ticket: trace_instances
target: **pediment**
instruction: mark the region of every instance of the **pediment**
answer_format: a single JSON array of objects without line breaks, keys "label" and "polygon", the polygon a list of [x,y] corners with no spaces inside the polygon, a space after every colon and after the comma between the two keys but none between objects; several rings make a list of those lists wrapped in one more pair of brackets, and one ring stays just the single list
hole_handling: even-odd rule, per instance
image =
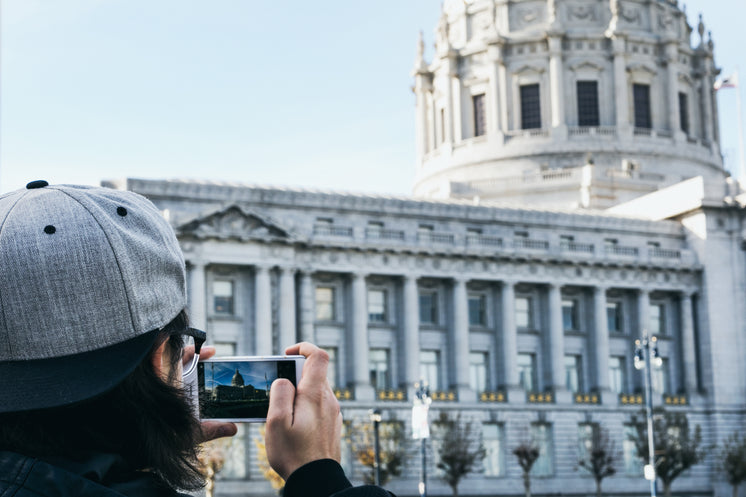
[{"label": "pediment", "polygon": [[192,220],[178,227],[177,232],[182,236],[192,236],[199,239],[232,239],[237,240],[290,241],[294,239],[290,232],[266,216],[260,215],[240,205],[231,205],[231,206]]}]

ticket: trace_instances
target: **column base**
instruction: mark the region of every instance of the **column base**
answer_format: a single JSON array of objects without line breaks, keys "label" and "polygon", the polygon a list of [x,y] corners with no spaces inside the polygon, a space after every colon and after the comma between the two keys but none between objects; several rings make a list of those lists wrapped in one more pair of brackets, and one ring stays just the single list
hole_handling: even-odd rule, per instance
[{"label": "column base", "polygon": [[565,388],[559,388],[555,387],[554,391],[555,403],[558,404],[570,404],[574,403],[574,394]]},{"label": "column base", "polygon": [[371,402],[376,400],[375,390],[371,385],[367,384],[363,384],[359,385],[353,385],[352,388],[354,393],[354,397],[356,401],[367,401]]}]

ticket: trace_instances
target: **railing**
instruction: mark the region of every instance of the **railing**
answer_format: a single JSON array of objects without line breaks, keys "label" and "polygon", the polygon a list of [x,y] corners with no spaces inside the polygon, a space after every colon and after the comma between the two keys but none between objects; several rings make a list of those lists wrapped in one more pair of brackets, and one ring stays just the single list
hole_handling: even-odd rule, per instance
[{"label": "railing", "polygon": [[480,393],[479,398],[479,402],[496,403],[503,403],[508,401],[507,394],[503,391],[488,391]]},{"label": "railing", "polygon": [[431,398],[433,401],[450,402],[455,402],[459,399],[455,391],[432,391],[431,394]]},{"label": "railing", "polygon": [[566,242],[561,244],[561,250],[566,251],[580,253],[593,254],[595,250],[593,244],[586,244],[574,242]]},{"label": "railing", "polygon": [[649,253],[650,257],[662,258],[675,259],[681,259],[681,254],[680,250],[660,248],[661,247],[649,247]]},{"label": "railing", "polygon": [[385,401],[407,401],[407,396],[406,391],[402,390],[394,389],[387,389],[383,390],[376,390],[376,396],[378,400]]},{"label": "railing", "polygon": [[633,132],[634,136],[652,136],[653,132],[654,131],[650,128],[639,128],[635,127]]},{"label": "railing", "polygon": [[346,389],[333,389],[335,397],[339,400],[354,400],[354,393],[352,390],[348,389],[344,388]]},{"label": "railing", "polygon": [[432,243],[445,244],[453,244],[454,240],[454,235],[449,233],[423,232],[417,233],[417,241],[422,243],[426,243],[428,242]]},{"label": "railing", "polygon": [[577,127],[568,127],[568,134],[570,137],[577,136],[609,136],[611,137],[616,136],[616,126],[579,126]]},{"label": "railing", "polygon": [[574,398],[574,402],[577,404],[600,404],[600,398],[597,393],[585,393],[577,392],[573,394]]},{"label": "railing", "polygon": [[688,399],[686,395],[675,395],[663,394],[663,403],[666,405],[688,405]]},{"label": "railing", "polygon": [[620,404],[625,405],[640,405],[644,404],[644,396],[641,394],[627,394],[623,393],[619,395],[619,400]]},{"label": "railing", "polygon": [[629,256],[634,257],[638,256],[638,248],[634,247],[613,245],[614,246],[608,246],[605,248],[605,252],[607,255],[622,256]]},{"label": "railing", "polygon": [[499,237],[477,234],[468,234],[466,238],[467,245],[474,246],[480,246],[501,248],[503,245],[503,240]]},{"label": "railing", "polygon": [[371,228],[367,228],[365,234],[366,234],[366,238],[371,239],[401,241],[405,239],[404,231],[400,230],[384,229]]},{"label": "railing", "polygon": [[349,227],[336,226],[330,225],[315,225],[313,229],[313,235],[327,236],[348,237],[352,237],[353,233],[353,228]]},{"label": "railing", "polygon": [[527,392],[527,403],[554,403],[554,396],[552,392]]},{"label": "railing", "polygon": [[518,138],[533,138],[540,137],[544,138],[549,137],[549,130],[541,128],[537,128],[533,129],[509,130],[504,133],[506,143],[507,141]]},{"label": "railing", "polygon": [[548,241],[530,239],[526,238],[515,238],[513,241],[514,248],[522,249],[541,250],[547,250],[549,246]]}]

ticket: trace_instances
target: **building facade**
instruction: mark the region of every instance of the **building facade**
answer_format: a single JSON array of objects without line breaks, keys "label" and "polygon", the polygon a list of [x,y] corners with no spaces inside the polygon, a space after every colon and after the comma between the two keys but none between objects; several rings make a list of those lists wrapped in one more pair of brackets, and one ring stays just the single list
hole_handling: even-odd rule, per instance
[{"label": "building facade", "polygon": [[[635,343],[645,332],[656,336],[662,366],[653,371],[653,405],[688,414],[689,423],[701,426],[706,447],[743,428],[746,420],[746,196],[723,169],[718,144],[717,109],[711,88],[716,74],[712,42],[700,21],[695,48],[684,14],[673,0],[458,0],[444,3],[432,62],[426,63],[420,47],[414,68],[418,158],[415,197],[402,198],[271,188],[223,183],[132,179],[108,184],[150,197],[175,227],[187,262],[190,317],[194,326],[205,329],[220,355],[276,355],[298,340],[310,340],[330,352],[330,376],[350,431],[374,408],[381,409],[384,423],[400,423],[407,435],[401,442],[407,451],[402,474],[387,485],[399,496],[417,495],[420,463],[418,444],[409,439],[415,383],[424,379],[433,394],[432,412],[457,412],[480,428],[487,455],[480,467],[460,484],[461,495],[520,495],[523,491],[522,473],[511,450],[527,440],[539,445],[542,453],[532,472],[534,494],[587,495],[595,490],[593,479],[578,468],[578,459],[595,430],[608,430],[619,451],[616,474],[603,483],[615,495],[642,495],[650,490],[627,434],[644,404],[643,374],[634,368]],[[247,495],[274,494],[256,466],[258,427],[246,425],[230,444],[219,490],[223,495]],[[713,455],[675,480],[674,491],[694,496],[723,495],[728,489]],[[437,476],[430,447],[428,493],[449,494],[450,490]],[[345,442],[343,462],[352,478],[360,482],[364,471]]]}]

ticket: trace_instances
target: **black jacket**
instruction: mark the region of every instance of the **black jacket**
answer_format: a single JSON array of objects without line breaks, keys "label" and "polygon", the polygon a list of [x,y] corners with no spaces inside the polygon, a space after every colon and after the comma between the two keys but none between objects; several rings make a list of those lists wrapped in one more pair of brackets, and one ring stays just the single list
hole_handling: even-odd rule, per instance
[{"label": "black jacket", "polygon": [[[0,451],[0,497],[188,497],[160,483],[155,474],[129,470],[119,455],[97,454],[81,462],[65,460],[42,460],[11,452]],[[305,465],[293,473],[288,480],[284,492],[284,497],[388,497],[392,495],[379,487],[371,486],[352,487],[338,463],[332,460],[320,460]]]}]

